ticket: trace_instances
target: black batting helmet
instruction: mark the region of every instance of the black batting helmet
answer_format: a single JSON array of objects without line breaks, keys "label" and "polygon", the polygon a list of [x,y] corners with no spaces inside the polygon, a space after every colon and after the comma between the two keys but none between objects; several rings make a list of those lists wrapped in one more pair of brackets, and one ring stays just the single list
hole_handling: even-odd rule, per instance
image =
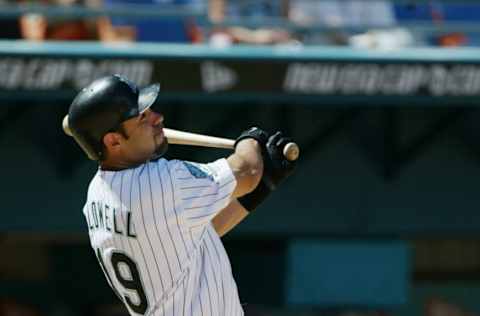
[{"label": "black batting helmet", "polygon": [[138,115],[150,107],[157,99],[160,89],[160,84],[153,84],[140,90],[135,85],[127,79],[119,75],[112,75],[95,80],[80,91],[75,98],[70,106],[68,116],[68,124],[74,138],[90,159],[95,160],[103,160],[103,136],[107,133],[116,130],[122,122]]}]

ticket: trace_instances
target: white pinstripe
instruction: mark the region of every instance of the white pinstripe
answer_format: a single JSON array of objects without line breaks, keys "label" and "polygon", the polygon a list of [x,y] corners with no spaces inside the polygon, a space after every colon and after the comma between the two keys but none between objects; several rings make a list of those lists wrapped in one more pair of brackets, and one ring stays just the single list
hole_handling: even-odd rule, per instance
[{"label": "white pinstripe", "polygon": [[[116,172],[99,170],[90,183],[86,203],[83,211],[87,220],[92,248],[100,250],[107,272],[112,280],[112,285],[120,294],[131,315],[174,316],[202,315],[207,316],[235,316],[243,314],[227,254],[219,237],[211,224],[211,219],[229,203],[231,194],[236,186],[236,181],[224,158],[207,165],[197,165],[205,174],[191,172],[183,161],[159,159],[142,165],[136,168]],[[101,214],[105,223],[101,226],[98,218]],[[135,269],[138,270],[139,280],[134,279]],[[142,304],[142,290],[145,294],[146,302]],[[119,262],[116,268],[111,262]]]}]

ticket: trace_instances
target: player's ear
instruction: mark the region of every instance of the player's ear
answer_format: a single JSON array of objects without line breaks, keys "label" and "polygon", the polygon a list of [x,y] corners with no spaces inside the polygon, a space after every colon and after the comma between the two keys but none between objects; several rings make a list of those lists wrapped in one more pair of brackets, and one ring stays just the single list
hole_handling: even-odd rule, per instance
[{"label": "player's ear", "polygon": [[112,150],[116,148],[116,147],[120,145],[120,136],[118,133],[112,132],[108,132],[110,133],[105,134],[103,138],[103,142],[106,148],[110,150]]}]

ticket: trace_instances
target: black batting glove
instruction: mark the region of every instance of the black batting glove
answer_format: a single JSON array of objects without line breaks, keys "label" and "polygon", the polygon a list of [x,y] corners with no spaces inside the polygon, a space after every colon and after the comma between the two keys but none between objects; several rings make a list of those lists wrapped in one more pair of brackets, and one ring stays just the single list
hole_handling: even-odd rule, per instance
[{"label": "black batting glove", "polygon": [[290,142],[292,142],[292,138],[284,137],[281,132],[278,132],[269,137],[267,142],[265,145],[265,151],[263,156],[264,164],[264,170],[262,178],[257,187],[251,192],[237,199],[240,204],[250,213],[254,211],[260,204],[264,202],[271,193],[271,192],[277,188],[279,184],[292,174],[296,165],[296,162],[291,162],[286,159],[283,154],[284,147]]},{"label": "black batting glove", "polygon": [[284,137],[281,132],[277,132],[268,138],[266,146],[266,154],[264,160],[264,174],[262,179],[271,190],[275,190],[278,186],[281,183],[292,174],[296,166],[296,161],[290,161],[285,158],[283,152],[285,146],[293,140],[288,137]]},{"label": "black batting glove", "polygon": [[235,140],[234,147],[236,147],[239,142],[244,139],[248,138],[252,138],[256,140],[258,142],[262,149],[262,154],[265,150],[265,147],[269,137],[269,134],[265,131],[257,127],[252,127],[242,132],[239,137]]}]

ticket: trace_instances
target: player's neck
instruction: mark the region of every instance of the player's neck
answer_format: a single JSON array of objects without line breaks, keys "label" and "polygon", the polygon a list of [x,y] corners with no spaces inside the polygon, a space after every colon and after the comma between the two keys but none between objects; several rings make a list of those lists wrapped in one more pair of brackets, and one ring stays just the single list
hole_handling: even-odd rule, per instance
[{"label": "player's neck", "polygon": [[101,170],[110,171],[118,171],[132,168],[136,167],[141,164],[139,163],[135,163],[124,161],[119,161],[103,160],[105,161],[101,161],[99,165]]}]

